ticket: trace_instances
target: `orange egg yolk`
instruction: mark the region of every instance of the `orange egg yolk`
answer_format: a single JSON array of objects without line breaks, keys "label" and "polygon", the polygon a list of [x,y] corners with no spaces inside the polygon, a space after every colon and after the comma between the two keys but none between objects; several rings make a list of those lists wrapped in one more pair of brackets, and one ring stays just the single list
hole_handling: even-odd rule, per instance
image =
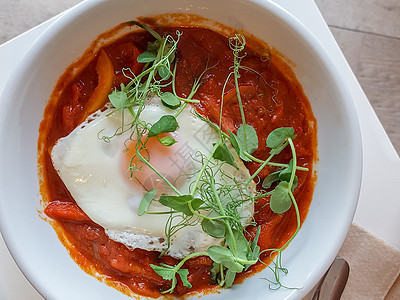
[{"label": "orange egg yolk", "polygon": [[[138,149],[142,148],[140,154],[160,173],[169,181],[178,188],[182,184],[182,180],[179,180],[180,175],[185,174],[190,163],[191,157],[183,156],[180,143],[178,142],[170,146],[165,146],[161,144],[157,137],[150,137],[142,147],[138,146],[136,141],[132,141],[126,145],[127,148],[124,153],[122,162],[123,166],[123,172],[127,173],[130,182],[137,188],[143,189],[147,191],[155,189],[158,190],[157,194],[174,194],[171,188],[152,168],[142,161],[137,153]],[[160,139],[167,135],[159,135]],[[143,136],[142,141],[147,140]],[[173,138],[178,139],[174,134]]]}]

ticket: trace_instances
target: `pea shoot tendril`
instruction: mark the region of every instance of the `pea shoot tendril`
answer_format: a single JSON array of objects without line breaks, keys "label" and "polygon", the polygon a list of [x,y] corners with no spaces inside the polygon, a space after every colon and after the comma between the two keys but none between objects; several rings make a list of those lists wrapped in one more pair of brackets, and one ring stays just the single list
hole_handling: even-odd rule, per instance
[{"label": "pea shoot tendril", "polygon": [[[160,134],[174,131],[179,127],[178,116],[189,103],[199,103],[193,98],[201,84],[203,74],[212,68],[207,66],[199,78],[195,79],[191,93],[187,98],[179,97],[175,91],[176,61],[176,51],[182,32],[176,31],[176,39],[170,35],[162,36],[146,25],[135,22],[130,22],[148,31],[155,39],[154,43],[149,41],[147,50],[136,59],[144,65],[143,71],[137,76],[129,69],[123,69],[124,75],[131,80],[127,85],[121,84],[119,90],[114,90],[109,96],[109,100],[116,110],[126,110],[131,114],[133,122],[122,125],[115,135],[131,130],[130,139],[134,141],[135,149],[128,172],[133,179],[143,163],[159,176],[174,191],[173,195],[163,194],[156,200],[157,189],[147,191],[139,205],[139,215],[148,214],[169,214],[168,220],[165,226],[165,233],[169,247],[171,243],[171,237],[183,227],[200,224],[204,232],[215,238],[221,239],[221,244],[210,246],[207,251],[190,253],[175,266],[165,264],[151,265],[154,271],[164,279],[171,282],[171,287],[161,293],[173,293],[180,277],[184,286],[190,288],[191,284],[188,280],[189,271],[183,267],[186,261],[198,256],[209,256],[213,262],[210,272],[213,281],[224,287],[231,287],[237,275],[258,262],[264,263],[259,256],[268,252],[272,262],[268,267],[274,274],[276,284],[281,288],[280,273],[286,274],[287,270],[282,265],[281,256],[282,252],[298,233],[301,224],[299,211],[293,192],[297,185],[296,171],[307,171],[308,169],[297,165],[296,151],[293,142],[296,136],[292,127],[277,128],[268,135],[266,146],[271,149],[268,157],[264,160],[253,156],[259,145],[256,129],[246,122],[244,106],[242,102],[239,86],[240,70],[253,71],[249,68],[241,65],[241,61],[246,56],[244,52],[246,41],[243,35],[237,34],[229,39],[229,44],[234,56],[233,64],[224,84],[221,99],[219,126],[213,123],[195,111],[194,115],[211,126],[218,134],[220,138],[213,146],[210,153],[197,153],[194,159],[201,163],[201,168],[192,174],[186,176],[193,179],[189,194],[184,194],[152,165],[147,146],[149,138],[156,137],[162,145],[168,147],[177,142],[171,137],[159,137]],[[261,250],[257,243],[261,233],[261,226],[257,227],[255,237],[251,240],[247,239],[246,225],[258,225],[252,220],[245,220],[241,213],[247,207],[254,204],[260,197],[270,197],[269,207],[274,213],[283,214],[293,206],[297,216],[297,227],[295,233],[281,248]],[[228,81],[233,76],[242,123],[236,132],[225,132],[221,129],[225,90]],[[145,109],[146,101],[151,95],[159,96],[163,105],[176,111],[175,115],[164,115],[154,124],[147,123],[140,118],[141,112]],[[254,162],[259,164],[258,168],[245,182],[240,182],[221,167],[226,164],[236,168],[235,155],[246,162]],[[277,167],[281,169],[268,175],[262,182],[263,190],[253,193],[250,187],[259,176],[260,172],[268,165]],[[293,158],[288,164],[272,162],[273,158],[289,145]],[[165,211],[157,212],[148,211],[152,201],[158,201],[165,207]],[[164,88],[171,85],[173,92],[163,92]],[[222,183],[215,180],[218,176],[225,179]],[[114,136],[101,137],[107,142]],[[167,248],[161,255],[167,253]],[[179,219],[178,223],[173,221]]]}]

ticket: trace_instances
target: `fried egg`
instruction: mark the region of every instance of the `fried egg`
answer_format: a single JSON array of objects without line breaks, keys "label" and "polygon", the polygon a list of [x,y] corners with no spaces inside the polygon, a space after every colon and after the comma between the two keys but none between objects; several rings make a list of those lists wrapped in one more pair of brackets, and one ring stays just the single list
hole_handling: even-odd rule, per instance
[{"label": "fried egg", "polygon": [[[184,227],[171,236],[169,249],[165,230],[167,222],[177,225],[183,218],[177,214],[171,221],[170,214],[148,214],[138,215],[139,204],[147,191],[157,188],[157,195],[149,207],[148,212],[166,212],[170,210],[156,200],[162,194],[175,195],[174,191],[150,168],[143,163],[130,160],[135,152],[135,137],[128,128],[133,116],[128,112],[109,108],[95,113],[90,116],[67,136],[58,140],[51,152],[52,162],[61,179],[78,205],[93,221],[103,227],[106,233],[111,239],[122,243],[131,249],[139,248],[151,251],[163,251],[168,248],[167,254],[180,259],[193,252],[206,251],[209,246],[221,244],[222,240],[211,237],[203,231],[197,217],[193,217],[189,222],[195,225]],[[177,142],[171,146],[163,146],[156,137],[149,138],[145,155],[149,157],[150,163],[183,194],[188,194],[194,179],[191,175],[201,168],[202,152],[206,157],[210,152],[214,143],[220,139],[218,134],[211,126],[194,115],[188,105],[177,118],[180,127],[170,134]],[[153,124],[164,115],[172,115],[177,112],[162,105],[160,98],[151,97],[139,117],[145,124]],[[240,159],[234,154],[235,162],[239,170],[227,164],[223,164],[223,169],[215,179],[217,184],[226,184],[228,180],[244,182],[251,176]],[[250,203],[241,208],[242,224],[248,224],[253,214],[253,205]],[[248,192],[255,194],[255,185],[253,181]],[[132,162],[135,168],[129,171],[129,167]]]}]

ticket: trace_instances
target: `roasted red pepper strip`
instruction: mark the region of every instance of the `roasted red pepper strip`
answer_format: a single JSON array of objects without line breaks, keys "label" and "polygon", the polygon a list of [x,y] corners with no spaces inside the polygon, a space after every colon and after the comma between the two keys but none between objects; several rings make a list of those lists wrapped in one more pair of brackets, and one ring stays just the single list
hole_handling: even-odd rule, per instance
[{"label": "roasted red pepper strip", "polygon": [[51,201],[45,209],[45,213],[50,217],[57,220],[80,221],[82,222],[91,221],[91,220],[75,203],[71,202],[55,201]]},{"label": "roasted red pepper strip", "polygon": [[96,71],[98,75],[98,84],[89,99],[85,107],[85,111],[81,118],[81,122],[85,120],[87,116],[94,112],[103,107],[108,100],[108,95],[110,91],[113,84],[114,74],[114,68],[112,63],[106,52],[104,50],[100,50],[98,60],[96,66]]}]

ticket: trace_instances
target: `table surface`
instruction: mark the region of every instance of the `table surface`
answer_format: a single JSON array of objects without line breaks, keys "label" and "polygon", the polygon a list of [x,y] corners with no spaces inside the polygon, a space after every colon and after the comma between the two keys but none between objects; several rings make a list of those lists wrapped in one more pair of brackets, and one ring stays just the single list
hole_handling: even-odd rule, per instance
[{"label": "table surface", "polygon": [[[400,175],[397,171],[400,167],[400,160],[381,124],[371,106],[339,48],[314,2],[310,0],[275,0],[275,2],[290,12],[302,22],[321,42],[336,64],[349,88],[353,98],[359,118],[363,145],[363,177],[359,201],[354,220],[357,224],[395,248],[400,249],[400,202],[396,198],[395,186],[400,182]],[[0,298],[5,300],[28,299],[36,300],[43,299],[32,287],[14,263],[1,237],[0,240]],[[1,70],[12,70],[16,65],[28,47],[42,31],[50,25],[57,17],[44,23],[0,46],[0,95],[10,74]],[[377,210],[375,205],[378,200],[380,208],[385,206],[385,210]]]}]

